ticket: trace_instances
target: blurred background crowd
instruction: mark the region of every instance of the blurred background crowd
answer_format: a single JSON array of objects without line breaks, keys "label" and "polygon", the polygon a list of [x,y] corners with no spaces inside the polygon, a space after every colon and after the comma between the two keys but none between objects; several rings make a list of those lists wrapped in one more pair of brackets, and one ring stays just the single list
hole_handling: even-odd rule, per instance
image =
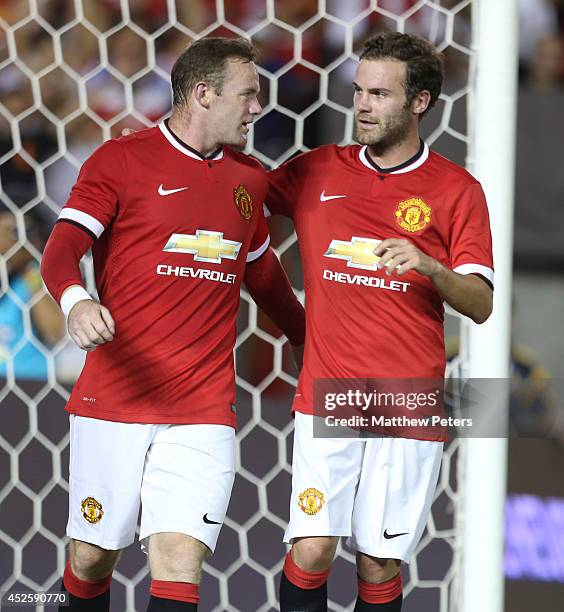
[{"label": "blurred background crowd", "polygon": [[[254,127],[253,152],[267,167],[282,162],[300,149],[349,140],[344,109],[351,108],[353,60],[343,60],[347,47],[345,23],[352,23],[352,48],[356,51],[367,36],[378,29],[397,29],[396,19],[417,5],[416,0],[379,0],[379,12],[370,11],[368,0],[328,0],[326,17],[318,20],[318,3],[314,0],[275,0],[276,23],[268,22],[265,0],[224,0],[224,17],[217,14],[215,0],[176,1],[176,20],[172,20],[165,0],[82,0],[80,15],[73,0],[37,0],[37,14],[25,0],[0,0],[0,251],[2,255],[0,307],[0,377],[13,367],[16,379],[46,379],[49,370],[45,350],[56,348],[57,379],[71,383],[80,371],[81,359],[65,339],[64,324],[54,304],[44,294],[38,272],[38,259],[60,207],[64,204],[82,162],[106,138],[119,135],[123,127],[139,129],[157,122],[170,108],[169,72],[181,50],[199,33],[233,35],[248,31],[260,51],[263,115]],[[541,412],[547,404],[549,371],[558,379],[564,378],[561,350],[564,335],[562,322],[564,243],[562,216],[564,177],[561,144],[564,140],[564,0],[520,0],[520,81],[515,250],[515,376],[534,380],[531,403]],[[445,50],[448,76],[444,91],[447,96],[457,92],[467,84],[471,26],[470,10],[458,0],[431,0],[406,18],[405,29],[428,37]],[[467,144],[452,133],[466,131],[466,96],[462,96],[453,106],[449,133],[443,129],[441,103],[426,122],[425,133],[435,149],[464,165]],[[302,288],[296,251],[291,251],[283,258],[297,287]],[[275,242],[287,237],[288,226],[274,224]],[[444,9],[456,12],[451,41]],[[301,61],[294,61],[298,41],[301,45]],[[549,291],[550,299],[538,300],[540,291]],[[320,73],[328,73],[326,93]],[[301,112],[306,119],[294,121]]]}]

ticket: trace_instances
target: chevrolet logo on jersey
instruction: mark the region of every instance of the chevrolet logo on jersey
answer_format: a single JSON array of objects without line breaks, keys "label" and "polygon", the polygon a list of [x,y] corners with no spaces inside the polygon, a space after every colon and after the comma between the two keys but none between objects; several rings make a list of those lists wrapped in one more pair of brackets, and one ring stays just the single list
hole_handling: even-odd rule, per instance
[{"label": "chevrolet logo on jersey", "polygon": [[352,237],[351,242],[336,240],[332,240],[324,256],[332,258],[341,259],[347,261],[347,267],[351,267],[372,270],[376,270],[378,261],[381,260],[379,256],[374,255],[373,251],[381,242],[381,240],[358,237]]},{"label": "chevrolet logo on jersey", "polygon": [[195,235],[179,234],[173,234],[168,241],[163,250],[166,252],[172,252],[192,254],[195,261],[220,264],[223,258],[233,260],[237,259],[242,243],[230,240],[224,239],[222,232],[218,232],[198,229]]}]

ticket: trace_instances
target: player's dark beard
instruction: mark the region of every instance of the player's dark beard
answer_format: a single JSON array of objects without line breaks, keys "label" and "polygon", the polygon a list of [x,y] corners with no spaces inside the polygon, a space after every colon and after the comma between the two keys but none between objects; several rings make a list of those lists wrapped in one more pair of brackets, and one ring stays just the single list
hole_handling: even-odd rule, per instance
[{"label": "player's dark beard", "polygon": [[370,146],[371,150],[376,156],[380,157],[384,155],[390,150],[406,139],[411,127],[411,114],[409,109],[409,105],[405,105],[398,114],[385,116],[379,121],[381,130],[379,135],[367,134],[361,135],[359,131],[355,120],[355,127],[354,140],[360,144]]}]

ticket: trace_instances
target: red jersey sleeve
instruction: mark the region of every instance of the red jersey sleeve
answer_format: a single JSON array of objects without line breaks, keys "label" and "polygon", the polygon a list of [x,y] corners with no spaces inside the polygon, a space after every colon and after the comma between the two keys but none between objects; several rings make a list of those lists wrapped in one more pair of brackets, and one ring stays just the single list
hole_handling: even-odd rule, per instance
[{"label": "red jersey sleeve", "polygon": [[257,226],[253,235],[246,261],[249,263],[256,260],[267,251],[270,243],[270,238],[268,226],[265,217],[263,206],[260,206],[257,212],[258,216]]},{"label": "red jersey sleeve", "polygon": [[82,278],[79,265],[81,258],[93,244],[91,236],[70,224],[66,223],[57,223],[54,228],[44,249],[41,264],[41,273],[46,286],[57,303],[61,303],[61,298],[65,290],[72,285],[82,285]]},{"label": "red jersey sleeve", "polygon": [[112,221],[118,211],[118,201],[122,196],[122,192],[127,174],[126,166],[122,146],[116,140],[111,140],[99,147],[82,166],[77,181],[72,190],[68,200],[59,216],[59,220],[75,224],[95,239],[99,237]]},{"label": "red jersey sleeve", "polygon": [[255,263],[246,267],[244,282],[250,295],[256,303],[283,332],[293,346],[301,346],[305,341],[305,311],[293,292],[290,282],[284,270],[272,249],[267,249],[263,257]]},{"label": "red jersey sleeve", "polygon": [[480,184],[476,182],[471,184],[466,188],[454,209],[452,219],[450,237],[450,261],[452,270],[461,274],[477,274],[483,277],[493,285],[494,279],[492,247],[492,242],[488,210],[484,193]]},{"label": "red jersey sleeve", "polygon": [[296,195],[300,190],[300,185],[303,179],[304,173],[303,167],[305,154],[302,154],[295,157],[268,173],[268,191],[265,205],[268,212],[272,215],[282,215],[291,218],[294,216],[294,209],[296,202]]}]

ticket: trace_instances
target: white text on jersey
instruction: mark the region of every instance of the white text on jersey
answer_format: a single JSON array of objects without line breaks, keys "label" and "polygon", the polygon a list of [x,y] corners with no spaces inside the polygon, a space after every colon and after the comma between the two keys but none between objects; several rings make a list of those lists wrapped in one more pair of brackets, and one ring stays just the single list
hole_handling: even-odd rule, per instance
[{"label": "white text on jersey", "polygon": [[171,276],[194,278],[204,279],[212,281],[230,284],[234,284],[236,280],[236,274],[228,274],[219,271],[204,269],[197,269],[190,267],[178,266],[174,266],[163,264],[159,264],[156,269],[156,273],[160,275]]},{"label": "white text on jersey", "polygon": [[358,285],[362,285],[375,288],[401,292],[407,292],[410,283],[393,280],[390,281],[376,276],[354,275],[342,272],[335,272],[327,269],[323,271],[323,279],[334,282]]}]

